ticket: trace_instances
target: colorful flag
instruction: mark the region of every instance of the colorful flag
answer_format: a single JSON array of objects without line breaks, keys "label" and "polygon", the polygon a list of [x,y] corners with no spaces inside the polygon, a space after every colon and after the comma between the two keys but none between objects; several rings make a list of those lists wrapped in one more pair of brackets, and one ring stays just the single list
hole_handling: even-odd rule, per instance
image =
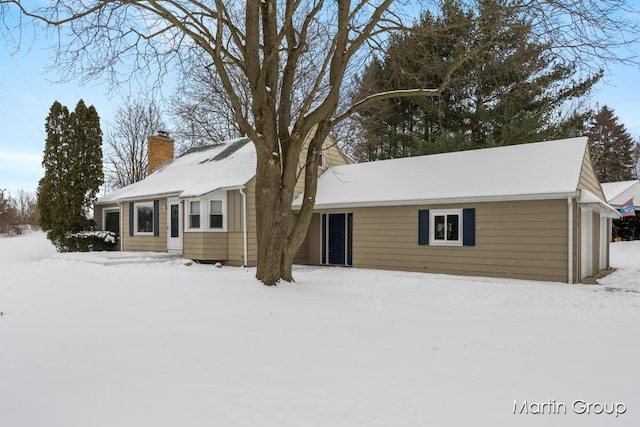
[{"label": "colorful flag", "polygon": [[635,216],[635,210],[633,202],[633,198],[624,203],[620,209],[620,212],[622,217],[631,216]]}]

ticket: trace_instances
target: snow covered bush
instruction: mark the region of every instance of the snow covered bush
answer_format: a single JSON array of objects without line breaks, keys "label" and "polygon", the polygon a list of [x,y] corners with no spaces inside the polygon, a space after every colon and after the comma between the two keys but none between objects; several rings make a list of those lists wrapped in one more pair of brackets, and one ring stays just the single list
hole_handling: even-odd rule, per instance
[{"label": "snow covered bush", "polygon": [[115,233],[108,231],[82,231],[77,233],[67,233],[57,249],[61,252],[79,252],[102,251],[111,251],[116,250],[117,236]]}]

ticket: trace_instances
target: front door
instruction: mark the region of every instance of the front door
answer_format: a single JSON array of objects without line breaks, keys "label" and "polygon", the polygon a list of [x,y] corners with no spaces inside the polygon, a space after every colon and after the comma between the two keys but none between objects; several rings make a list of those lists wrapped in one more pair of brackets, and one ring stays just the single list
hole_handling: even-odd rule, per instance
[{"label": "front door", "polygon": [[167,239],[168,237],[167,246],[168,251],[175,252],[182,252],[183,247],[182,244],[182,211],[179,199],[168,199],[167,204],[168,228]]},{"label": "front door", "polygon": [[352,265],[352,235],[353,213],[339,213],[335,214],[322,214],[322,264],[345,265]]}]

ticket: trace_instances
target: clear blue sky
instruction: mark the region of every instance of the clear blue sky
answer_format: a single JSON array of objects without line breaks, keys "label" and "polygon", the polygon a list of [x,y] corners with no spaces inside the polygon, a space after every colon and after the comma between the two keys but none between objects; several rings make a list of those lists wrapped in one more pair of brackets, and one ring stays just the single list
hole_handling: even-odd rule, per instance
[{"label": "clear blue sky", "polygon": [[[16,53],[12,46],[8,46],[0,35],[0,189],[6,189],[13,193],[19,188],[33,192],[43,174],[41,162],[45,139],[44,123],[52,103],[56,100],[73,109],[81,97],[89,105],[94,105],[100,115],[103,132],[107,130],[109,123],[113,123],[113,112],[122,102],[118,95],[109,95],[109,87],[95,83],[85,86],[75,83],[56,84],[59,75],[47,71],[47,66],[51,64],[53,52],[47,49],[49,44],[46,40],[35,43],[30,50]],[[592,98],[593,104],[609,105],[634,138],[640,137],[640,68],[629,66],[615,66],[605,77],[607,84],[600,83]]]}]

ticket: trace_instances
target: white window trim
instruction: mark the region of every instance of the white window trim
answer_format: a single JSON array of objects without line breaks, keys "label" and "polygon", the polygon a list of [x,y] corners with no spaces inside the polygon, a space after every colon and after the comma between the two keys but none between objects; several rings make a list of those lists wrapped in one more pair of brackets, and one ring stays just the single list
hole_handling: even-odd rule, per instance
[{"label": "white window trim", "polygon": [[[154,209],[154,202],[134,202],[134,235],[150,236],[154,236],[154,228],[155,224],[153,219],[155,214]],[[138,207],[147,207],[151,208],[152,212],[152,228],[151,232],[142,232],[138,231]]]},{"label": "white window trim", "polygon": [[[203,215],[202,216],[203,205],[203,201],[200,199],[187,199],[185,205],[186,214],[186,218],[184,226],[185,230],[183,231],[203,231],[202,223]],[[200,226],[196,228],[192,228],[190,227],[192,211],[191,213],[191,202],[196,202],[196,201],[200,202],[200,210],[198,213],[200,216]]]},{"label": "white window trim", "polygon": [[[102,230],[106,230],[106,214],[109,213],[117,212],[121,215],[119,207],[107,207],[102,209]],[[120,232],[122,233],[122,229]]]},{"label": "white window trim", "polygon": [[[221,191],[209,194],[205,197],[190,199],[186,199],[186,211],[185,232],[227,232],[227,219],[228,215],[227,208],[227,191]],[[222,202],[222,228],[210,228],[211,201],[216,200]],[[200,201],[200,228],[189,228],[190,202],[193,201]]]},{"label": "white window trim", "polygon": [[[226,231],[226,201],[221,198],[208,198],[207,201],[207,229],[210,231]],[[211,210],[211,201],[221,201],[221,210],[220,214],[222,215],[222,228],[214,228],[210,227],[210,215],[214,214]]]},{"label": "white window trim", "polygon": [[[463,246],[463,209],[449,209],[447,210],[429,210],[429,244],[439,246]],[[446,215],[456,215],[459,217],[458,224],[458,240],[435,240],[435,216],[445,216],[445,224],[446,224]]]}]

